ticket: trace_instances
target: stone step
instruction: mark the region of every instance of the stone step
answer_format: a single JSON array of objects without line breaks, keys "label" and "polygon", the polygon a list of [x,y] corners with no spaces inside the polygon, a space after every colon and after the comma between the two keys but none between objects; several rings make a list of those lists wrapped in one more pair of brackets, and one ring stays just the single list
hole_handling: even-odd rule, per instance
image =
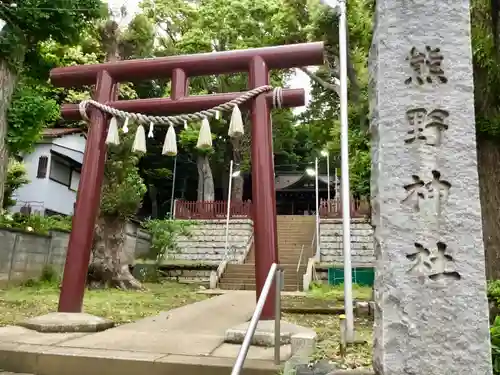
[{"label": "stone step", "polygon": [[[255,278],[255,273],[235,273],[232,272],[228,273],[224,273],[221,279],[222,280],[254,280]],[[304,274],[303,272],[299,272],[298,274],[295,272],[285,272],[284,274],[285,280],[294,280],[298,278],[301,279]]]},{"label": "stone step", "polygon": [[[252,269],[241,270],[235,269],[228,269],[224,272],[223,277],[230,276],[228,275],[233,275],[236,277],[242,276],[246,276],[250,275],[253,276],[255,275],[255,271],[252,267]],[[286,278],[288,275],[297,275],[297,270],[295,266],[294,268],[286,269],[285,268],[284,272]],[[306,270],[306,266],[303,266],[299,268],[298,274],[300,275],[304,274]]]},{"label": "stone step", "polygon": [[[255,281],[242,280],[240,281],[232,281],[228,282],[223,280],[219,284],[219,288],[224,290],[255,290]],[[290,282],[283,285],[283,291],[297,291],[297,282]],[[302,283],[300,280],[299,284],[299,290],[302,289]]]},{"label": "stone step", "polygon": [[[250,275],[247,277],[233,277],[235,276],[229,277],[223,276],[221,280],[219,281],[222,283],[241,283],[241,282],[254,284],[255,282],[255,277],[254,275]],[[290,284],[295,284],[298,278],[300,280],[302,279],[301,277],[297,277],[297,275],[291,275],[288,277],[285,276],[285,285]]]},{"label": "stone step", "polygon": [[280,238],[284,238],[289,234],[290,234],[296,237],[309,238],[310,241],[314,237],[315,231],[315,230],[311,231],[307,229],[303,228],[303,225],[298,225],[295,227],[278,227],[278,239]]},{"label": "stone step", "polygon": [[[299,261],[299,256],[293,257],[281,257],[280,255],[279,259],[280,263],[288,263],[297,266],[297,265]],[[303,263],[307,257],[306,257],[303,256],[302,261]]]},{"label": "stone step", "polygon": [[[235,357],[215,357],[204,355],[200,356],[186,355],[165,355],[162,359],[160,355],[144,352],[114,351],[110,348],[109,350],[95,350],[75,348],[53,347],[47,348],[40,345],[11,345],[3,351],[0,363],[4,369],[16,371],[12,372],[0,369],[0,375],[30,375],[27,371],[37,374],[64,375],[72,374],[77,375],[99,374],[116,375],[148,373],[159,374],[212,375],[216,374],[229,374],[234,365]],[[280,369],[270,360],[263,360],[247,359],[241,375],[276,375]],[[22,346],[24,351],[17,348]],[[104,365],[106,369],[104,373],[103,369]]]},{"label": "stone step", "polygon": [[[253,263],[246,263],[244,264],[228,264],[226,268],[226,271],[233,270],[242,271],[240,272],[245,272],[245,270],[254,270],[255,268],[255,264]],[[297,266],[297,263],[293,264],[294,263],[288,264],[280,263],[280,267],[285,270],[295,270]],[[305,269],[305,264],[303,266]]]},{"label": "stone step", "polygon": [[[231,274],[238,275],[253,275],[255,272],[255,265],[228,265],[225,271],[223,276]],[[281,266],[286,276],[287,275],[293,274],[293,275],[297,274],[297,265],[291,265],[287,266]],[[306,264],[302,264],[299,268],[298,273],[302,274],[306,272]],[[241,267],[246,266],[248,267]]]},{"label": "stone step", "polygon": [[[229,277],[229,275],[234,275],[234,277],[245,277],[249,275],[253,277],[255,275],[255,271],[254,269],[241,271],[237,270],[229,269],[224,272],[223,277]],[[288,277],[288,275],[296,275],[297,273],[296,268],[292,268],[294,269],[290,269],[284,270],[285,277]],[[305,273],[306,269],[305,265],[304,267],[299,268],[298,274],[301,275]]]},{"label": "stone step", "polygon": [[[279,253],[295,253],[300,254],[300,253],[302,249],[302,244],[299,245],[295,244],[278,244]],[[304,245],[304,252],[311,249],[310,244],[306,244],[308,245]]]},{"label": "stone step", "polygon": [[[253,284],[247,283],[238,283],[240,284],[225,283],[221,282],[218,287],[223,290],[256,290],[256,287],[254,282]],[[302,288],[302,283],[300,283],[297,289],[297,284],[286,284],[283,286],[283,290],[286,291],[294,291],[301,290]]]},{"label": "stone step", "polygon": [[278,226],[277,231],[278,229],[278,238],[284,236],[289,233],[294,235],[296,236],[300,235],[312,239],[315,233],[315,228],[312,229],[312,230],[305,225],[303,224],[296,224],[298,225],[290,226]]}]

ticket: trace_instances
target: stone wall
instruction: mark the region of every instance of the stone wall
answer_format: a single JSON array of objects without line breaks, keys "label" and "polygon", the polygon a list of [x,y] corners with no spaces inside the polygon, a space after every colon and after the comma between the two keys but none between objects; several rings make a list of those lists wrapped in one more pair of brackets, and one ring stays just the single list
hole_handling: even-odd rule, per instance
[{"label": "stone wall", "polygon": [[[180,236],[177,240],[177,244],[179,248],[179,253],[170,255],[170,259],[181,260],[201,261],[207,263],[220,263],[223,259],[225,255],[225,228],[226,220],[198,220],[193,226],[189,228],[190,236]],[[228,241],[228,247],[230,249],[230,260],[237,262],[242,262],[245,257],[253,235],[253,222],[249,219],[237,219],[230,222]]]},{"label": "stone wall", "polygon": [[[170,280],[188,284],[198,284],[208,288],[209,286],[211,273],[217,270],[218,264],[212,264],[198,263],[193,262],[192,264],[186,263],[177,263],[179,264],[173,263],[158,266],[161,272],[161,277]],[[139,280],[144,282],[150,279],[156,272],[156,266],[151,263],[137,263],[133,268],[133,275]]]},{"label": "stone wall", "polygon": [[124,252],[121,259],[122,263],[131,264],[135,263],[135,259],[148,253],[149,253],[150,249],[151,238],[148,232],[141,228],[138,222],[132,221],[128,222],[125,229],[126,237],[124,248]]},{"label": "stone wall", "polygon": [[[351,219],[351,243],[352,261],[353,267],[374,267],[373,236],[373,230],[370,222],[364,219]],[[343,250],[342,227],[342,219],[321,219],[320,226],[320,252],[321,256],[320,263],[343,264]]]}]

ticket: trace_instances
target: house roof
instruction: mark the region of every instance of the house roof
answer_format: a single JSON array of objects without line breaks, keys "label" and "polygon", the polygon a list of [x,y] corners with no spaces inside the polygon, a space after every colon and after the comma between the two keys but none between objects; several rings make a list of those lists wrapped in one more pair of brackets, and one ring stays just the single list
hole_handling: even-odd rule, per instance
[{"label": "house roof", "polygon": [[44,138],[56,138],[67,135],[74,134],[83,133],[84,131],[83,129],[79,128],[45,128],[42,133]]}]

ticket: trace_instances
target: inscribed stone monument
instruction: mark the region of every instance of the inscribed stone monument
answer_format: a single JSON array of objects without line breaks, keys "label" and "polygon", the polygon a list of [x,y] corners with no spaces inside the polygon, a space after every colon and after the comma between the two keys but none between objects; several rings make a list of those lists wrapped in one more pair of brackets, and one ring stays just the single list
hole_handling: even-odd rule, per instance
[{"label": "inscribed stone monument", "polygon": [[378,375],[492,375],[486,290],[484,255],[476,153],[472,63],[469,0],[377,0],[373,40],[370,58],[372,161],[372,203],[376,261],[374,369]]}]

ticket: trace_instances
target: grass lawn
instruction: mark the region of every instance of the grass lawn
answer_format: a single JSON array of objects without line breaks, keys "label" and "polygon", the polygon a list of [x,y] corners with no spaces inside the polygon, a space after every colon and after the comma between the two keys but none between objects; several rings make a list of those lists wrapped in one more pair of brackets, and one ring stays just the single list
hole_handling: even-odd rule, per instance
[{"label": "grass lawn", "polygon": [[303,326],[313,328],[317,334],[317,339],[316,350],[313,358],[316,360],[327,360],[338,365],[339,368],[352,369],[370,369],[372,364],[372,332],[373,320],[365,318],[355,318],[356,339],[366,340],[367,344],[361,344],[348,347],[345,359],[340,356],[340,350],[339,346],[340,338],[340,320],[338,315],[290,314],[284,314],[284,320]]},{"label": "grass lawn", "polygon": [[[314,284],[306,296],[283,296],[282,301],[283,307],[323,308],[334,307],[342,307],[343,305],[344,296],[343,285],[333,286],[322,284]],[[362,286],[354,284],[353,287],[353,299],[360,301],[368,301],[371,299],[372,289],[371,287]]]},{"label": "grass lawn", "polygon": [[[198,287],[172,282],[167,282],[160,284],[145,284],[148,290],[144,292],[132,291],[123,291],[115,289],[86,291],[84,301],[84,312],[111,319],[117,324],[127,323],[145,317],[155,315],[163,311],[178,307],[207,298],[206,296],[196,293]],[[34,286],[12,287],[0,290],[0,326],[15,324],[27,318],[57,311],[59,289],[57,285],[45,283],[38,283]]]},{"label": "grass lawn", "polygon": [[[352,369],[370,369],[372,364],[372,338],[373,322],[371,318],[355,318],[355,324],[356,338],[366,341],[366,344],[361,344],[348,347],[346,357],[342,358],[340,354],[339,341],[340,343],[340,320],[338,315],[308,314],[284,314],[284,319],[289,322],[308,327],[313,328],[318,335],[317,340],[316,351],[314,355],[314,360],[327,360],[338,365],[339,368]],[[301,297],[283,296],[283,306],[294,307],[304,307],[308,308],[315,307],[323,308],[343,306],[343,285],[336,286],[320,285],[314,285],[310,292],[305,296]],[[371,287],[364,287],[353,284],[353,298],[356,300],[370,300],[372,291]]]},{"label": "grass lawn", "polygon": [[[84,302],[84,311],[91,314],[111,319],[117,324],[127,323],[171,309],[208,298],[208,296],[196,293],[199,287],[171,282],[166,282],[161,284],[146,284],[148,291],[144,292],[115,290],[117,289],[86,291]],[[313,328],[318,334],[317,349],[313,358],[318,360],[322,359],[331,361],[345,368],[370,368],[371,364],[372,330],[372,319],[357,318],[355,322],[356,331],[359,338],[367,341],[367,344],[348,347],[346,358],[342,359],[339,352],[340,321],[338,315],[284,314],[284,319],[290,322]],[[37,283],[33,286],[13,287],[0,290],[0,326],[15,324],[29,317],[41,315],[57,310],[59,291],[57,284]],[[310,292],[304,297],[283,296],[283,306],[290,305],[297,307],[337,307],[342,306],[343,286],[332,287],[326,286],[314,286]],[[371,293],[371,288],[354,286],[354,298],[360,300],[369,300]]]}]

